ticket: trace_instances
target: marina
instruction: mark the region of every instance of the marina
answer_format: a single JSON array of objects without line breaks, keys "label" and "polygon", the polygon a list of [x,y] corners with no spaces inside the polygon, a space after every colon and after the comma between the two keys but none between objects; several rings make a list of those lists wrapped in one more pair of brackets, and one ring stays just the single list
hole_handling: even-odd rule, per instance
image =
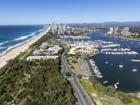
[{"label": "marina", "polygon": [[112,52],[114,51],[108,52],[102,52],[104,51],[100,52],[107,55],[113,54],[111,55],[134,55],[138,54],[138,53],[134,51],[126,52]]},{"label": "marina", "polygon": [[[107,36],[106,34],[98,32],[94,32],[87,35],[90,39],[83,38],[83,39],[78,38],[72,39],[67,37],[66,39],[70,42],[67,43],[74,44],[73,48],[78,48],[78,46],[91,46],[91,45],[96,43],[97,46],[95,47],[97,48],[99,52],[95,55],[97,56],[90,57],[89,63],[90,65],[94,76],[97,77],[100,82],[101,83],[106,86],[112,85],[113,86],[118,90],[125,91],[125,92],[136,91],[140,91],[140,81],[139,83],[140,77],[140,67],[138,62],[139,62],[140,57],[139,52],[140,54],[140,42],[138,41],[129,40],[121,39],[113,37]],[[78,50],[76,51],[82,51],[80,50],[76,49]],[[117,83],[118,81],[119,79],[119,84]],[[80,44],[76,44],[76,42],[78,43]],[[88,49],[91,50],[91,49],[92,48]]]},{"label": "marina", "polygon": [[[109,45],[103,45],[102,48],[106,48],[115,47],[120,47],[120,44],[113,44],[113,41],[110,45],[110,42]],[[109,44],[107,42],[104,44]]]},{"label": "marina", "polygon": [[[108,36],[105,34],[98,32],[97,34],[96,32],[89,35],[90,36],[92,41],[94,41],[98,42],[100,53],[93,57],[92,59],[96,62],[96,65],[99,69],[100,74],[101,72],[102,78],[99,80],[103,85],[107,86],[111,85],[115,87],[117,90],[126,91],[124,92],[140,91],[140,72],[140,68],[139,64],[140,60],[140,54],[139,56],[140,50],[140,41],[127,40],[113,37]],[[119,79],[119,83],[118,81]]]},{"label": "marina", "polygon": [[100,53],[105,54],[119,55],[133,55],[140,54],[138,52],[131,50],[133,49],[128,48],[124,48],[120,47],[120,44],[109,44],[107,45],[103,45],[101,48]]}]

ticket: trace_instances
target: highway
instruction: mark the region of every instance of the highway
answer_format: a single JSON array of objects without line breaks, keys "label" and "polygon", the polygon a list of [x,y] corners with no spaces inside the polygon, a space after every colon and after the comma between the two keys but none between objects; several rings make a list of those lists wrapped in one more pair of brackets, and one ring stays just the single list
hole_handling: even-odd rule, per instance
[{"label": "highway", "polygon": [[79,105],[94,105],[92,101],[85,90],[84,89],[81,85],[79,81],[75,75],[75,74],[72,73],[65,58],[64,54],[62,54],[61,57],[62,67],[62,71],[65,72],[70,72],[71,74],[71,76],[70,77],[66,77],[66,78],[70,83],[72,86],[74,93],[75,97],[77,98],[78,102]]}]

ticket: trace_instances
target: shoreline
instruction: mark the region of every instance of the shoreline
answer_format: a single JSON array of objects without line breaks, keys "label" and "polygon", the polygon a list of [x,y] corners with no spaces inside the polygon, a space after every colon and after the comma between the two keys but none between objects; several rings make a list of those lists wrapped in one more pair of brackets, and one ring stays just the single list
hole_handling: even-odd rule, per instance
[{"label": "shoreline", "polygon": [[105,32],[105,35],[110,36],[116,38],[118,38],[126,40],[136,41],[140,41],[140,38],[129,38],[121,36],[111,35],[113,34],[109,35],[111,34],[106,34]]},{"label": "shoreline", "polygon": [[[122,92],[128,95],[129,94],[130,94],[134,96],[135,96],[140,99],[140,91],[133,91],[125,92],[121,90],[117,90],[117,92]],[[91,71],[92,76],[97,80],[95,81],[97,81],[103,85],[105,85],[98,80],[102,78],[97,77],[94,71],[92,70],[94,69],[90,69]],[[114,36],[106,34],[105,35],[113,37],[122,39],[127,40],[140,41],[140,39],[129,39],[121,37]],[[92,59],[95,63],[97,62],[92,58],[95,57],[99,54],[101,53],[97,53],[94,55],[90,56],[90,58],[88,60]],[[140,60],[134,59],[132,59],[132,62],[135,62],[140,63]],[[91,66],[90,63],[89,66]],[[98,67],[96,64],[95,64],[97,67]],[[99,71],[100,73],[100,68]],[[110,84],[109,86],[111,86]],[[106,85],[105,87],[107,87]],[[101,75],[102,75],[102,74],[101,73]],[[115,87],[114,86],[114,88],[115,88]]]},{"label": "shoreline", "polygon": [[0,69],[6,65],[7,64],[7,60],[8,61],[15,58],[16,57],[22,52],[25,52],[29,47],[43,36],[45,35],[47,31],[45,27],[42,31],[41,33],[40,31],[40,33],[25,41],[21,43],[17,44],[14,46],[13,46],[2,53],[0,55]]},{"label": "shoreline", "polygon": [[[90,70],[91,74],[93,77],[97,82],[97,83],[101,83],[103,86],[108,87],[104,85],[106,84],[102,83],[100,82],[102,81],[98,80],[102,78],[97,77],[96,74],[92,68],[93,67],[89,64],[89,60],[91,59],[95,62],[95,66],[99,67],[96,65],[96,61],[92,58],[98,55],[100,53],[98,53],[93,56],[91,56],[88,60],[88,64],[91,68]],[[140,91],[131,91],[127,92],[120,90],[118,90],[113,86],[117,91],[115,92],[119,93],[117,92],[122,92],[126,95],[134,96],[138,98],[139,100],[140,98]],[[100,70],[99,68],[99,71],[101,74]],[[102,73],[101,75],[103,76]],[[108,85],[111,86],[113,85]],[[104,80],[104,82],[105,82],[105,81]]]}]

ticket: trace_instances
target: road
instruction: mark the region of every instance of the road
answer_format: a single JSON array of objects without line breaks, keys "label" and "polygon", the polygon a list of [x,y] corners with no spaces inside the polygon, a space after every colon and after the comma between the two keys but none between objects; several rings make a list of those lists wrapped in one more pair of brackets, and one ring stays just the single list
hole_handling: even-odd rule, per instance
[{"label": "road", "polygon": [[74,93],[74,94],[78,101],[79,105],[93,105],[93,103],[91,99],[90,98],[87,93],[81,85],[79,81],[75,75],[75,74],[72,73],[65,58],[64,54],[63,53],[61,57],[62,67],[62,71],[65,72],[66,71],[67,72],[71,72],[72,75],[70,77],[66,77],[68,81],[69,81],[72,86]]}]

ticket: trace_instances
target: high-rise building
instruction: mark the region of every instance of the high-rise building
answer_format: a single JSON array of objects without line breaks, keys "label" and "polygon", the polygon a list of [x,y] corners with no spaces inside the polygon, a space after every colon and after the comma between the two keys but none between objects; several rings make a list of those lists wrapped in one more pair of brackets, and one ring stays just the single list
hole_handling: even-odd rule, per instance
[{"label": "high-rise building", "polygon": [[117,26],[116,28],[115,26],[114,31],[115,36],[116,34],[120,34],[119,28]]},{"label": "high-rise building", "polygon": [[113,34],[114,32],[114,28],[112,27],[111,26],[107,34]]},{"label": "high-rise building", "polygon": [[130,27],[124,27],[121,32],[122,35],[130,35],[129,28]]},{"label": "high-rise building", "polygon": [[67,25],[63,24],[59,24],[53,23],[48,27],[48,32],[55,34],[62,35],[69,35],[76,34],[74,35],[83,34],[85,33],[89,30],[86,28],[70,27],[71,26],[67,27]]}]

